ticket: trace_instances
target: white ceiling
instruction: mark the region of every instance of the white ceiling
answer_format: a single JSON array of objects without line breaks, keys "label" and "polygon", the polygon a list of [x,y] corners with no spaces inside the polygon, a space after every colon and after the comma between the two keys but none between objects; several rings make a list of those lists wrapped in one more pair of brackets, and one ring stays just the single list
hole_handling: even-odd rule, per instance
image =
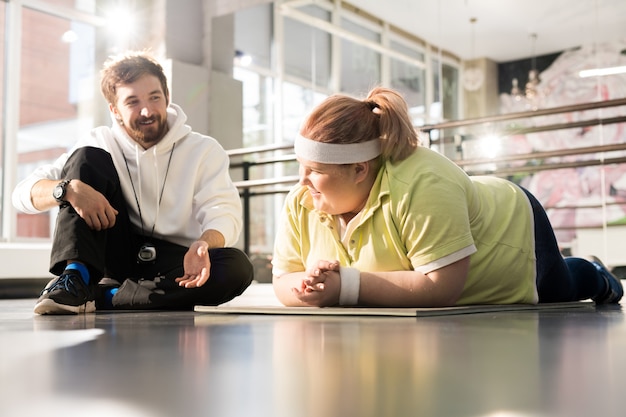
[{"label": "white ceiling", "polygon": [[[607,41],[626,40],[626,0],[353,0],[352,4],[405,30],[464,59],[486,57],[500,63],[532,57],[533,53],[533,43],[531,34],[535,33],[534,54],[538,56]],[[469,23],[471,18],[478,19],[474,24]]]}]

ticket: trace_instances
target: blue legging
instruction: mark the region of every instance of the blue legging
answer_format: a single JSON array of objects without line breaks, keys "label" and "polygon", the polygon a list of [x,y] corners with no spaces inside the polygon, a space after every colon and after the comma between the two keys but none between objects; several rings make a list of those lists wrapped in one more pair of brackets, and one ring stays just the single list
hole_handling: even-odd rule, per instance
[{"label": "blue legging", "polygon": [[573,257],[565,258],[561,255],[553,229],[545,211],[539,201],[526,189],[522,188],[529,198],[533,210],[535,234],[535,245],[538,295],[540,303],[574,301],[592,298],[606,290],[606,284],[603,278],[589,261],[581,258]]}]

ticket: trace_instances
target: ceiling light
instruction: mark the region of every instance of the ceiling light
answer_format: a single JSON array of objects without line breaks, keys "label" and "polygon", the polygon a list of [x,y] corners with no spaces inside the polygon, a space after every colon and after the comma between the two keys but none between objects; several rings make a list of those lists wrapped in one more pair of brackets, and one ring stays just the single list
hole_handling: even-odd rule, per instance
[{"label": "ceiling light", "polygon": [[239,50],[236,50],[235,53],[234,64],[238,66],[246,67],[251,65],[252,63],[252,57],[249,55]]},{"label": "ceiling light", "polygon": [[485,75],[482,69],[476,64],[474,47],[475,43],[474,28],[477,18],[473,17],[470,19],[471,29],[470,37],[471,47],[471,64],[466,66],[463,71],[463,84],[465,89],[469,91],[476,91],[480,89],[484,82]]},{"label": "ceiling light", "polygon": [[539,83],[539,73],[536,67],[535,44],[536,44],[537,34],[532,32],[531,37],[532,47],[531,68],[529,72],[529,76],[525,88],[525,93],[527,98],[532,99],[537,95],[537,87]]},{"label": "ceiling light", "polygon": [[136,23],[132,11],[124,7],[120,6],[107,12],[107,28],[111,37],[114,38],[118,46],[123,47],[128,47],[133,36]]},{"label": "ceiling light", "polygon": [[78,36],[76,32],[72,30],[67,30],[69,31],[64,32],[61,38],[62,42],[67,43],[72,43],[78,40]]},{"label": "ceiling light", "polygon": [[579,77],[583,78],[590,77],[598,76],[615,75],[619,74],[626,73],[626,66],[615,66],[617,67],[596,68],[598,69],[583,70],[579,72]]},{"label": "ceiling light", "polygon": [[535,111],[538,107],[538,100],[541,93],[539,89],[540,78],[538,69],[536,67],[535,45],[537,37],[536,33],[530,33],[531,43],[531,68],[529,71],[528,78],[523,91],[519,87],[517,78],[512,79],[512,85],[511,94],[517,102],[523,99],[527,100],[527,105]]}]

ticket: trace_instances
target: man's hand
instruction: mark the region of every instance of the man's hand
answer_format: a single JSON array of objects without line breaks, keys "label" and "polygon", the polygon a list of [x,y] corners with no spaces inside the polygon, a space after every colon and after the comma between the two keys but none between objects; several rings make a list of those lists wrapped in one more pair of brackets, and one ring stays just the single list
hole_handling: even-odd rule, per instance
[{"label": "man's hand", "polygon": [[98,231],[111,228],[115,225],[116,219],[118,212],[109,202],[103,194],[99,192],[89,185],[77,179],[74,179],[68,184],[65,198],[71,205],[80,217],[84,219],[88,226],[92,229]]},{"label": "man's hand", "polygon": [[185,255],[183,264],[184,270],[184,275],[175,279],[178,284],[187,288],[192,288],[201,287],[209,280],[211,263],[208,250],[208,243],[202,240],[200,240],[193,243]]}]

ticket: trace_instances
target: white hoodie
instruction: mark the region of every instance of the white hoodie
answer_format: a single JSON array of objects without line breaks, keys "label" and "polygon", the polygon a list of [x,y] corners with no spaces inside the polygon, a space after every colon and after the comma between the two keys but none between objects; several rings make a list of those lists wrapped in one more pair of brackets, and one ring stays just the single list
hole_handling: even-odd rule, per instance
[{"label": "white hoodie", "polygon": [[[15,208],[25,213],[34,214],[41,212],[34,207],[31,200],[31,187],[41,179],[61,179],[61,171],[70,154],[79,147],[91,146],[101,148],[109,152],[114,162],[128,207],[131,222],[141,233],[142,225],[137,204],[138,200],[143,222],[143,233],[149,236],[154,225],[154,237],[187,246],[199,238],[205,230],[214,229],[223,234],[226,246],[232,246],[237,242],[242,225],[242,210],[239,194],[229,175],[229,157],[219,143],[213,138],[196,133],[186,123],[187,117],[179,106],[171,103],[167,111],[168,132],[157,144],[146,150],[129,137],[123,128],[114,121],[112,127],[105,126],[94,128],[89,135],[81,139],[69,152],[62,155],[52,164],[41,166],[16,186],[12,198]],[[163,185],[163,194],[160,204],[159,199]]]}]

